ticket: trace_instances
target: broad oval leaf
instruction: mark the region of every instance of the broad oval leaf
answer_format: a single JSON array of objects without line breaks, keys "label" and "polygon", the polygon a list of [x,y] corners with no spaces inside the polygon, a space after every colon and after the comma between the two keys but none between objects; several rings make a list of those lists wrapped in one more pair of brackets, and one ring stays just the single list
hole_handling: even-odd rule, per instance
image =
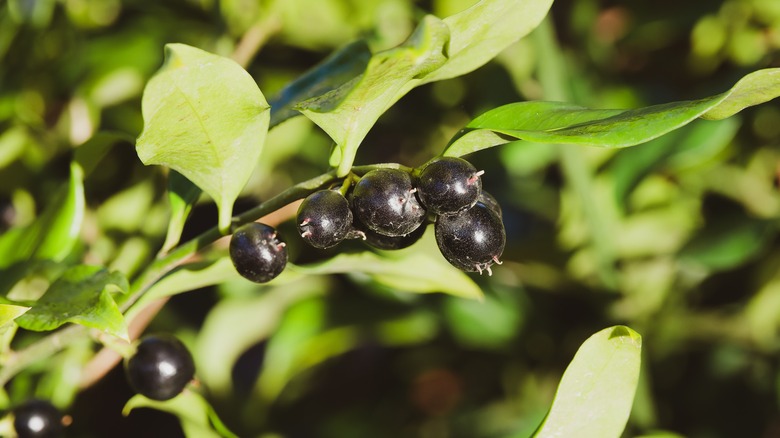
[{"label": "broad oval leaf", "polygon": [[165,50],[166,60],[162,68],[149,82],[144,91],[142,103],[144,129],[137,141],[136,148],[139,157],[145,165],[155,164],[167,166],[179,172],[211,196],[218,204],[220,231],[228,233],[234,203],[257,164],[268,128],[270,115],[269,106],[252,77],[234,61],[182,44],[167,44]]},{"label": "broad oval leaf", "polygon": [[127,417],[134,409],[143,408],[150,408],[170,413],[178,417],[184,434],[189,437],[220,438],[232,438],[237,437],[221,421],[214,410],[205,398],[192,390],[185,389],[182,393],[172,399],[165,401],[152,400],[141,395],[136,395],[129,399],[123,408],[122,414]]},{"label": "broad oval leaf", "polygon": [[118,271],[111,271],[99,266],[80,265],[68,269],[49,287],[44,295],[33,304],[31,309],[15,320],[23,328],[35,331],[50,331],[70,322],[97,329],[129,341],[125,320],[112,296],[112,292],[126,293],[129,288],[127,279]]},{"label": "broad oval leaf", "polygon": [[630,328],[623,326],[615,326],[599,331],[584,342],[567,368],[560,382],[552,405],[546,417],[533,437],[568,437],[597,438],[620,437],[625,427],[633,402],[639,376],[641,356],[641,336]]},{"label": "broad oval leaf", "polygon": [[[632,146],[649,141],[685,125],[698,118],[717,120],[731,116],[745,107],[762,103],[780,96],[780,69],[765,69],[747,75],[727,92],[700,100],[676,102],[628,110],[600,110],[584,108],[561,102],[521,102],[509,104],[489,111],[474,119],[453,139],[444,151],[444,155],[460,156],[515,140],[525,140],[540,143],[575,144],[615,148]],[[488,130],[495,135],[476,134],[483,130]]]}]

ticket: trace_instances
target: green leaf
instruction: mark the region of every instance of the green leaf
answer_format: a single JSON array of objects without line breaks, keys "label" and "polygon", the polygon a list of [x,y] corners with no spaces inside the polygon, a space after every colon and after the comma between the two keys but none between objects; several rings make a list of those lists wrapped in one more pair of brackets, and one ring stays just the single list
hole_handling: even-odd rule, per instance
[{"label": "green leaf", "polygon": [[641,356],[641,336],[630,328],[623,326],[614,326],[598,332],[584,342],[567,368],[559,384],[553,403],[547,416],[535,433],[533,437],[560,437],[575,436],[585,438],[597,438],[620,437],[624,429],[632,406],[639,375]]},{"label": "green leaf", "polygon": [[532,31],[547,14],[553,2],[552,0],[496,0],[490,1],[482,0],[464,11],[443,19],[450,30],[450,41],[448,47],[448,63],[423,78],[422,83],[451,78],[468,73],[485,64],[503,50]]},{"label": "green leaf", "polygon": [[443,21],[433,16],[427,15],[406,42],[399,47],[375,54],[370,60],[363,74],[326,93],[299,103],[296,108],[330,135],[339,149],[340,161],[338,165],[338,174],[343,177],[350,171],[358,147],[376,120],[411,87],[403,91],[409,82],[434,70],[446,62],[446,47],[449,37],[449,31]]},{"label": "green leaf", "polygon": [[384,286],[401,291],[417,293],[428,293],[441,292],[465,298],[481,300],[483,296],[481,289],[468,275],[449,264],[438,252],[434,238],[434,234],[431,229],[422,237],[420,241],[411,247],[396,251],[343,253],[322,262],[303,266],[293,266],[289,268],[302,273],[317,274],[347,273],[357,275],[364,274],[369,276],[372,280]]},{"label": "green leaf", "polygon": [[124,406],[122,412],[124,416],[128,416],[136,408],[150,408],[170,413],[178,417],[184,434],[188,437],[202,437],[206,438],[217,437],[233,438],[237,436],[228,429],[219,418],[214,410],[203,396],[186,388],[182,393],[172,399],[165,401],[157,401],[149,399],[141,395],[134,395]]},{"label": "green leaf", "polygon": [[775,228],[771,222],[738,216],[729,215],[724,217],[719,217],[705,227],[682,248],[678,256],[681,261],[692,263],[713,271],[723,270],[736,267],[757,256],[771,243],[771,237]]},{"label": "green leaf", "polygon": [[233,61],[183,44],[168,44],[165,49],[166,61],[162,68],[148,83],[143,93],[142,110],[145,125],[136,145],[138,156],[144,164],[164,165],[176,170],[211,196],[217,203],[219,210],[219,226],[223,233],[228,233],[234,203],[257,164],[268,128],[270,115],[269,106],[251,76]]},{"label": "green leaf", "polygon": [[732,115],[745,107],[768,101],[780,95],[780,69],[765,69],[747,75],[727,92],[700,100],[676,102],[628,110],[602,110],[585,108],[562,102],[521,102],[509,104],[486,112],[469,123],[448,145],[444,154],[450,156],[460,156],[501,144],[496,135],[474,134],[481,130],[488,130],[505,137],[504,143],[518,139],[542,143],[575,144],[615,148],[631,146],[649,141],[681,127],[700,117],[711,120],[718,120]]},{"label": "green leaf", "polygon": [[73,161],[70,166],[71,171],[68,185],[61,189],[39,217],[31,224],[23,228],[16,228],[0,236],[0,268],[5,268],[16,262],[32,259],[62,261],[70,254],[78,241],[84,216],[85,204],[82,169]]},{"label": "green leaf", "polygon": [[125,277],[119,271],[109,271],[103,267],[80,265],[69,269],[51,285],[44,295],[23,315],[16,319],[17,323],[25,329],[37,331],[48,331],[53,330],[68,322],[80,324],[91,328],[95,328],[129,341],[125,321],[111,294],[112,291],[127,292],[129,285]]},{"label": "green leaf", "polygon": [[179,243],[185,223],[195,203],[202,192],[197,186],[177,172],[171,169],[168,178],[168,195],[171,212],[168,228],[165,241],[160,251],[164,253],[175,247]]},{"label": "green leaf", "polygon": [[299,114],[294,108],[299,102],[331,92],[351,79],[361,75],[366,69],[371,56],[370,50],[365,40],[359,40],[343,47],[332,54],[320,63],[285,87],[270,102],[271,106],[270,127],[275,126],[284,121]]},{"label": "green leaf", "polygon": [[28,311],[31,308],[29,307],[7,304],[0,304],[0,327],[11,322]]},{"label": "green leaf", "polygon": [[[295,108],[327,132],[336,143],[337,149],[333,162],[338,168],[338,175],[343,176],[349,172],[360,144],[381,114],[412,89],[422,84],[465,74],[483,65],[505,48],[524,36],[539,24],[551,6],[552,0],[483,0],[465,11],[442,20],[430,15],[424,18],[406,42],[399,47],[377,53],[369,60],[364,72],[339,86],[299,103]],[[353,73],[359,65],[358,61],[348,64],[343,73]]]}]

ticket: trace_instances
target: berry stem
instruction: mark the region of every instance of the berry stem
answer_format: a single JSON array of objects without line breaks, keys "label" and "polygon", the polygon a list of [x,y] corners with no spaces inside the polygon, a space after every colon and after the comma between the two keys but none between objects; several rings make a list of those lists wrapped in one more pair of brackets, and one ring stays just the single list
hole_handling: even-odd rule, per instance
[{"label": "berry stem", "polygon": [[[182,244],[169,252],[161,254],[138,275],[132,283],[128,294],[117,297],[117,304],[124,314],[158,281],[176,267],[184,264],[198,252],[223,236],[217,225],[192,239]],[[6,358],[0,364],[0,387],[4,386],[16,375],[32,363],[54,355],[74,342],[88,335],[87,327],[74,324],[53,332],[21,350],[14,352],[8,352]],[[262,203],[256,207],[232,218],[232,229],[256,220],[314,192],[328,186],[337,180],[336,170],[329,172],[295,185]],[[352,169],[354,175],[361,175],[378,168],[395,168],[411,172],[411,168],[395,163],[382,163],[373,165],[357,166]]]}]

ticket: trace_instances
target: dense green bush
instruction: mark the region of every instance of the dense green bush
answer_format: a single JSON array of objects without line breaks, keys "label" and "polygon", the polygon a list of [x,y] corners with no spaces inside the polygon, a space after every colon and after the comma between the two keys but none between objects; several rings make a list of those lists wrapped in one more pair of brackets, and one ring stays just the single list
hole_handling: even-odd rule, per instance
[{"label": "dense green bush", "polygon": [[[780,94],[780,9],[774,0],[676,2],[518,1],[180,0],[11,0],[0,4],[0,406],[0,435],[13,435],[14,412],[30,400],[47,400],[65,414],[66,436],[395,436],[519,437],[524,436],[775,436],[780,428],[780,291],[778,229],[780,214],[780,108],[773,99]],[[506,246],[491,275],[461,272],[442,258],[431,226],[413,246],[395,251],[374,250],[355,234],[332,248],[314,249],[301,238],[295,218],[300,199],[329,187],[350,196],[351,187],[373,168],[395,168],[417,174],[429,160],[442,155],[466,158],[480,170],[482,188],[496,198],[506,230]],[[195,379],[174,399],[159,402],[132,393],[120,361],[135,354],[135,340],[147,333],[171,333],[183,342],[195,358]],[[259,285],[242,278],[231,264],[227,234],[256,219],[276,228],[289,261],[280,276]]]}]

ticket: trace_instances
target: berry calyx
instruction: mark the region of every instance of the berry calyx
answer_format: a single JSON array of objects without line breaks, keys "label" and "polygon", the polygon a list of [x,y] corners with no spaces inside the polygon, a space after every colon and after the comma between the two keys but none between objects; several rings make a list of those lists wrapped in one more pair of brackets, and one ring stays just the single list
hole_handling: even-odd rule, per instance
[{"label": "berry calyx", "polygon": [[485,171],[479,171],[470,163],[463,159],[455,157],[440,157],[428,163],[420,173],[417,185],[419,199],[427,209],[436,214],[453,214],[468,209],[476,203],[483,186],[480,177]]},{"label": "berry calyx", "polygon": [[417,229],[424,221],[426,217],[426,211],[417,199],[410,174],[398,169],[375,169],[365,174],[355,185],[352,196],[353,215],[369,229],[380,234],[393,237],[406,235]]},{"label": "berry calyx", "polygon": [[333,247],[349,236],[352,229],[353,216],[349,206],[349,203],[343,195],[337,191],[331,190],[322,190],[309,195],[301,204],[297,213],[298,230],[302,238],[314,247],[322,249]]},{"label": "berry calyx", "polygon": [[491,267],[493,263],[500,264],[499,258],[503,252],[506,239],[505,229],[501,217],[493,210],[481,202],[477,202],[473,207],[459,214],[438,216],[435,226],[435,234],[437,243],[442,254],[452,265],[464,271],[481,273],[485,271],[492,275]]},{"label": "berry calyx", "polygon": [[188,349],[177,338],[167,335],[153,335],[142,338],[138,344],[136,352],[125,362],[125,370],[130,385],[136,392],[154,400],[162,401],[171,399],[183,391],[185,387],[193,378],[195,370],[193,359]]},{"label": "berry calyx", "polygon": [[26,402],[13,409],[14,421],[14,428],[19,438],[51,438],[63,436],[64,428],[60,411],[49,402],[44,400],[33,399]]},{"label": "berry calyx", "polygon": [[252,222],[236,229],[230,240],[229,251],[232,263],[239,274],[248,280],[259,283],[268,282],[280,274],[284,269],[288,260],[286,245],[278,236],[276,230],[272,227],[262,223]]}]

